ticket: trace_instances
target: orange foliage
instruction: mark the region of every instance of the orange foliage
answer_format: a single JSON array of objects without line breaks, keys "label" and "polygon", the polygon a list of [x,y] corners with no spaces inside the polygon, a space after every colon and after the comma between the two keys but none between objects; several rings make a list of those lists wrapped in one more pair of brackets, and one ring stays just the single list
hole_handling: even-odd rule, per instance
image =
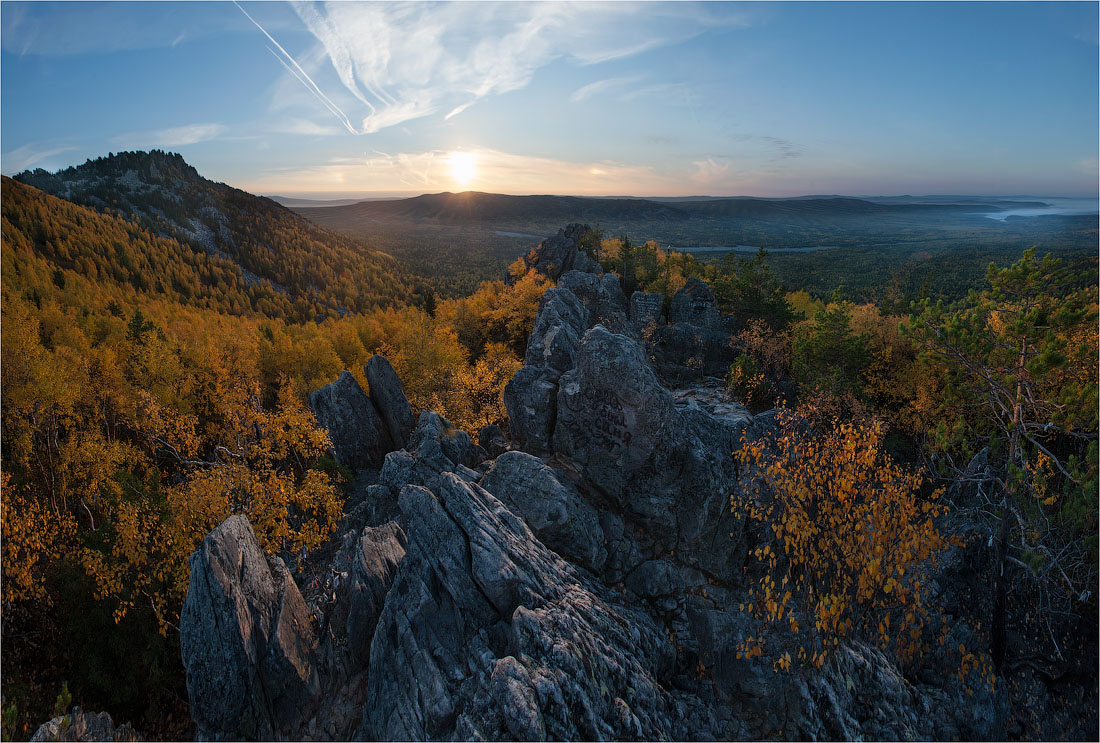
[{"label": "orange foliage", "polygon": [[3,471],[0,475],[0,521],[3,531],[3,539],[0,548],[3,563],[3,603],[5,607],[15,602],[38,600],[49,602],[43,579],[43,573],[51,561],[59,557],[64,546],[75,531],[75,524],[69,515],[54,513],[41,501],[28,494],[25,489],[13,485],[9,473]]}]

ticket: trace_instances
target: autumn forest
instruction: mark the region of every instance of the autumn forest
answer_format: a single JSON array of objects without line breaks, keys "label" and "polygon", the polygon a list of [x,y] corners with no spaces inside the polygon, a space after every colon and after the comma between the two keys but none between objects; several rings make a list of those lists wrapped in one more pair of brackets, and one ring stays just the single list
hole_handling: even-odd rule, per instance
[{"label": "autumn forest", "polygon": [[[391,362],[415,413],[435,411],[476,440],[484,426],[510,427],[503,391],[522,366],[540,301],[556,280],[523,260],[540,239],[502,241],[480,251],[481,262],[429,251],[441,221],[414,235],[358,239],[352,230],[331,231],[276,203],[205,179],[176,154],[123,152],[59,172],[31,171],[2,181],[3,737],[21,740],[75,703],[126,720],[151,740],[192,735],[180,648],[180,617],[190,575],[188,559],[206,536],[233,513],[247,516],[264,551],[300,572],[339,529],[346,502],[368,482],[339,461],[310,407],[310,395],[349,370],[367,391],[364,364],[377,353]],[[774,423],[714,457],[759,475],[750,489],[731,490],[729,507],[760,533],[745,578],[749,599],[740,604],[762,628],[737,646],[740,656],[769,658],[777,674],[822,667],[848,641],[868,643],[917,677],[934,663],[966,688],[1007,683],[1009,699],[1025,699],[1036,686],[1085,689],[1047,707],[1067,717],[1096,700],[1098,533],[1097,267],[1094,216],[1068,251],[1063,244],[999,250],[994,264],[977,250],[949,281],[900,280],[890,291],[848,291],[873,255],[816,257],[822,271],[805,272],[767,252],[700,256],[668,248],[645,231],[629,234],[591,224],[578,249],[631,294],[661,294],[663,319],[680,289],[699,279],[711,290],[724,323],[723,395]],[[965,549],[997,563],[999,572],[960,578],[971,592],[969,640],[951,637],[924,566]],[[1044,727],[1021,713],[1012,737],[1039,737]],[[412,261],[386,253],[387,240],[417,247]],[[481,249],[467,230],[463,251]]]}]

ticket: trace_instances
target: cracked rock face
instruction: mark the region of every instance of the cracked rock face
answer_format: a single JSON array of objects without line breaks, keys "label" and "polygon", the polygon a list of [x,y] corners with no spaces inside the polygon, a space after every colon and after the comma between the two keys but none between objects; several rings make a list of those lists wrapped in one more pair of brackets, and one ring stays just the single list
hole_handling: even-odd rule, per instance
[{"label": "cracked rock face", "polygon": [[553,444],[556,451],[582,464],[588,479],[615,499],[620,498],[633,474],[651,460],[659,448],[669,441],[677,419],[671,393],[659,384],[649,365],[639,344],[624,336],[613,334],[598,324],[587,332],[581,342],[576,366],[560,378]]},{"label": "cracked rock face", "polygon": [[232,516],[207,536],[190,560],[191,579],[181,618],[180,635],[192,716],[200,731],[213,735],[231,731],[248,737],[268,738],[280,731],[296,731],[317,700],[318,685],[313,654],[315,644],[309,616],[298,588],[280,558],[266,558],[246,517]]}]

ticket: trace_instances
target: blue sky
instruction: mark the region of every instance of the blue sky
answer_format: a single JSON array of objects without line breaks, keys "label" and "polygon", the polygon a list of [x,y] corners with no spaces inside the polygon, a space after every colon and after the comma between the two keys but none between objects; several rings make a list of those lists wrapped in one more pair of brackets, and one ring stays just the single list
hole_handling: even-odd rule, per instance
[{"label": "blue sky", "polygon": [[1100,98],[1097,3],[373,3],[4,3],[0,4],[0,170],[9,175],[29,167],[56,169],[113,151],[158,147],[179,152],[205,176],[258,193],[325,198],[470,189],[506,193],[783,196],[823,193],[875,195],[949,193],[1096,196]]}]

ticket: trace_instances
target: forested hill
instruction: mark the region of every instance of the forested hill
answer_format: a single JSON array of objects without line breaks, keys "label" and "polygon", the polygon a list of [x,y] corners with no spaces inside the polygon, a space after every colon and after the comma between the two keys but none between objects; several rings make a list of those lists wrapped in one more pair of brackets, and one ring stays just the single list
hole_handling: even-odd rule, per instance
[{"label": "forested hill", "polygon": [[327,207],[297,207],[297,211],[322,224],[342,227],[346,221],[373,220],[417,222],[431,222],[454,225],[507,223],[514,224],[570,221],[580,219],[591,221],[684,220],[690,218],[689,214],[677,206],[640,199],[608,199],[545,195],[517,196],[468,191],[460,193],[427,194],[407,199],[362,202],[345,206]]},{"label": "forested hill", "polygon": [[75,291],[81,283],[95,284],[95,293],[106,293],[117,303],[129,303],[136,292],[165,298],[171,302],[238,315],[255,313],[275,317],[291,317],[296,310],[288,294],[275,290],[268,281],[247,282],[234,262],[173,238],[157,236],[138,224],[114,214],[105,214],[63,200],[4,176],[2,192],[3,231],[5,242],[3,271],[8,285],[26,289],[34,300],[36,287],[44,282]]},{"label": "forested hill", "polygon": [[921,214],[933,211],[973,210],[975,205],[935,204],[880,204],[851,197],[828,197],[799,199],[717,198],[670,202],[633,198],[591,198],[547,195],[515,196],[468,191],[460,193],[429,194],[407,199],[363,202],[344,206],[316,207],[297,207],[298,211],[321,224],[343,230],[356,221],[399,221],[462,225],[469,224],[504,224],[558,222],[581,218],[592,222],[657,221],[679,222],[736,217],[748,219],[782,219],[806,221],[903,213]]},{"label": "forested hill", "polygon": [[[251,287],[260,286],[254,300],[263,313],[297,319],[307,319],[406,303],[413,295],[409,276],[394,259],[320,227],[271,200],[205,179],[179,155],[156,151],[117,153],[51,174],[41,169],[18,174],[15,180],[80,205],[120,215],[137,223],[153,236],[174,238],[214,257],[237,263],[239,277]],[[5,193],[14,184],[5,181]]]}]

